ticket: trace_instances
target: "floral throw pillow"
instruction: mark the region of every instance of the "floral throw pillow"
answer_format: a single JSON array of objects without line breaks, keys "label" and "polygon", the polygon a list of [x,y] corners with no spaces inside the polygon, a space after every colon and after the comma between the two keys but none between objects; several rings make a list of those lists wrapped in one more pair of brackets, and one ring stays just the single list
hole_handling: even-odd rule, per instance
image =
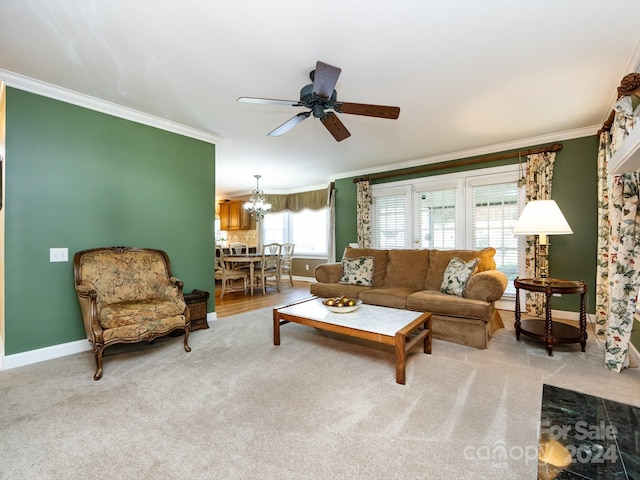
[{"label": "floral throw pillow", "polygon": [[359,257],[357,258],[342,258],[342,276],[338,283],[343,284],[365,286],[373,286],[374,262],[374,257]]},{"label": "floral throw pillow", "polygon": [[458,296],[463,297],[468,281],[475,272],[480,261],[480,259],[476,258],[466,263],[458,257],[453,257],[445,270],[441,287],[441,292]]}]

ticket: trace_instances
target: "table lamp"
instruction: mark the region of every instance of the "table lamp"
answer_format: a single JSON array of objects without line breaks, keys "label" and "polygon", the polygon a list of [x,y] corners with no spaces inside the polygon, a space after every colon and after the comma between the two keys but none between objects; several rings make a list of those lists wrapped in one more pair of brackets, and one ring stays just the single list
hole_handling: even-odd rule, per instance
[{"label": "table lamp", "polygon": [[540,273],[534,280],[544,283],[549,282],[548,273],[548,252],[549,246],[548,235],[572,234],[573,232],[562,213],[557,204],[554,200],[532,200],[526,204],[513,230],[514,235],[537,235],[536,248],[536,270]]}]

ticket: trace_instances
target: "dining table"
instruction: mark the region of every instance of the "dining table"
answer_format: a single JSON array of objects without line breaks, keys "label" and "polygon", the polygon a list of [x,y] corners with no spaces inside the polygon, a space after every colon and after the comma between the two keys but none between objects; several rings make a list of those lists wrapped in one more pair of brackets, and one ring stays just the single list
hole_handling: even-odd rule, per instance
[{"label": "dining table", "polygon": [[[251,295],[254,295],[254,278],[255,266],[261,263],[263,257],[263,253],[240,253],[242,254],[225,253],[222,258],[222,262],[234,264],[245,263],[249,266],[250,287]],[[277,256],[277,254],[270,255],[269,253],[265,253],[264,257]]]}]

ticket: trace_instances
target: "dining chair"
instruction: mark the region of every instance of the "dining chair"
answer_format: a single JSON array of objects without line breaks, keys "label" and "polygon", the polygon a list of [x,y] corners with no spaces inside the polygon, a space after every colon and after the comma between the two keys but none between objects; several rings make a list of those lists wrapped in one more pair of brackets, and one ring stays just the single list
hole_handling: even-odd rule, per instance
[{"label": "dining chair", "polygon": [[283,275],[288,275],[290,280],[291,286],[293,286],[291,267],[293,256],[295,244],[293,243],[284,243],[281,248],[280,265],[280,277],[282,278]]},{"label": "dining chair", "polygon": [[[248,272],[244,269],[236,269],[231,266],[232,261],[229,261],[220,247],[216,247],[217,252],[216,257],[216,268],[221,271],[221,294],[220,298],[223,298],[225,291],[244,291],[245,295],[246,295],[248,281]],[[242,280],[242,288],[236,286],[237,280]]]},{"label": "dining chair", "polygon": [[262,256],[260,266],[260,271],[258,275],[257,280],[261,282],[262,286],[263,295],[266,295],[266,285],[269,280],[274,280],[278,292],[280,292],[280,257],[281,245],[278,243],[271,243],[262,246]]},{"label": "dining chair", "polygon": [[[238,255],[248,254],[249,250],[247,244],[239,242],[234,242],[229,245],[229,250],[231,254]],[[233,262],[233,269],[240,269],[249,268],[249,263],[245,262]]]},{"label": "dining chair", "polygon": [[237,242],[233,242],[235,243],[231,243],[229,247],[232,254],[243,254],[248,253],[248,245],[243,243]]}]

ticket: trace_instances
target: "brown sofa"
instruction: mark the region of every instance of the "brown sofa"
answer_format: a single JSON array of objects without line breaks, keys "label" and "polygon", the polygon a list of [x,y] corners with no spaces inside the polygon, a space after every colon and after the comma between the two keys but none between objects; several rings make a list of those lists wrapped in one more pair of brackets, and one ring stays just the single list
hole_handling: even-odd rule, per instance
[{"label": "brown sofa", "polygon": [[[342,263],[328,263],[317,266],[315,270],[316,283],[311,283],[310,290],[313,295],[324,297],[335,297],[343,295],[360,298],[363,303],[428,312],[432,313],[433,337],[481,349],[487,348],[489,340],[495,331],[504,326],[494,302],[502,296],[508,284],[506,274],[495,269],[495,249],[490,247],[479,251],[465,250],[382,250],[346,247],[343,258],[374,257],[373,286],[354,285],[338,283],[342,275]],[[466,262],[476,258],[480,259],[476,273],[469,279],[463,297],[440,292],[446,267],[454,256]]]}]

